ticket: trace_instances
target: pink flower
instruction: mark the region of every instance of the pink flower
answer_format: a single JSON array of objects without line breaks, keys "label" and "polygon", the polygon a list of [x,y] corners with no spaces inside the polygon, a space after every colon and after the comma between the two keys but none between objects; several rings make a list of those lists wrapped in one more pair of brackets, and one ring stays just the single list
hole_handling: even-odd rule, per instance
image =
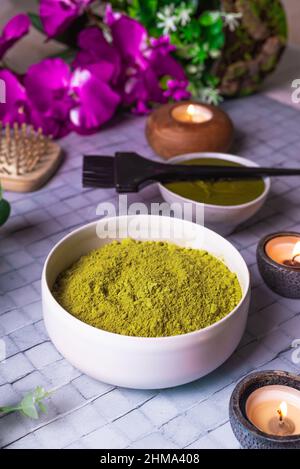
[{"label": "pink flower", "polygon": [[[183,68],[174,58],[171,54],[175,49],[175,46],[171,44],[168,36],[163,36],[157,39],[148,37],[146,29],[137,21],[122,14],[114,12],[109,4],[106,9],[105,21],[110,28],[114,45],[120,54],[122,63],[122,72],[119,80],[117,84],[117,88],[122,97],[122,103],[126,106],[133,107],[133,112],[138,113],[147,113],[152,102],[162,103],[167,101],[168,95],[164,93],[160,82],[163,77],[167,76],[176,81],[178,87],[178,83],[186,82],[186,77]],[[185,93],[181,83],[181,95]],[[179,90],[176,94],[175,91],[171,95],[180,95]],[[96,47],[91,44],[90,51]]]},{"label": "pink flower", "polygon": [[0,79],[4,81],[6,85],[6,104],[0,104],[0,119],[4,124],[8,123],[12,124],[15,122],[22,123],[28,121],[30,114],[30,108],[25,88],[24,87],[16,76],[11,72],[7,70],[0,70]]},{"label": "pink flower", "polygon": [[2,33],[0,37],[0,60],[2,58],[9,48],[10,48],[18,41],[28,33],[30,28],[30,21],[27,15],[21,14],[12,18],[6,25],[3,29]]},{"label": "pink flower", "polygon": [[31,66],[25,79],[25,85],[30,101],[39,113],[44,116],[43,128],[51,126],[55,129],[55,136],[61,136],[73,130],[83,134],[98,130],[102,124],[111,119],[120,101],[119,95],[112,90],[109,84],[99,78],[100,73],[97,67],[79,68],[72,72],[69,66],[60,59],[47,59],[38,64]]},{"label": "pink flower", "polygon": [[164,96],[175,101],[179,101],[187,99],[189,99],[191,95],[189,91],[187,89],[189,82],[186,80],[168,80],[167,85],[168,89],[164,92]]},{"label": "pink flower", "polygon": [[[88,27],[79,34],[78,43],[79,51],[72,65],[75,68],[88,68],[92,65],[98,65],[99,78],[106,82],[111,81],[115,83],[121,72],[121,58],[119,53],[115,46],[108,43],[105,38],[101,30],[96,27]],[[94,68],[94,75],[95,73],[95,66]]]},{"label": "pink flower", "polygon": [[94,0],[40,0],[40,15],[43,26],[46,33],[49,37],[53,37],[61,33],[66,30],[71,23],[84,12],[87,7]]},{"label": "pink flower", "polygon": [[137,21],[123,14],[113,12],[109,4],[106,9],[105,21],[110,28],[114,45],[119,52],[124,63],[128,65],[137,65],[141,67],[146,67],[147,61],[144,55],[144,51],[147,45],[147,32],[143,25]]}]

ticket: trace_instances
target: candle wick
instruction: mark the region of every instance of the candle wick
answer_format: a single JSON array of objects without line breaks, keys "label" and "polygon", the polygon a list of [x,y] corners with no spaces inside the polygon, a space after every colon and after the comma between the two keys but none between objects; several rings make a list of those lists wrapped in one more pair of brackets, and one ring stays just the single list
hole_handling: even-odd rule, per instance
[{"label": "candle wick", "polygon": [[300,256],[300,253],[299,253],[295,255],[294,255],[292,259],[292,262],[295,263],[296,258]]},{"label": "candle wick", "polygon": [[280,409],[278,409],[277,412],[279,415],[279,421],[282,422],[283,421],[283,417],[282,413]]}]

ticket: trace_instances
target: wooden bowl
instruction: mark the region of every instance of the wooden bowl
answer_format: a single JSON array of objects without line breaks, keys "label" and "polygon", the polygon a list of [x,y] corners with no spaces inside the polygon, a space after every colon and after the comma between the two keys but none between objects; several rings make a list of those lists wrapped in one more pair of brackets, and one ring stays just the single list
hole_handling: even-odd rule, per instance
[{"label": "wooden bowl", "polygon": [[146,136],[150,145],[156,153],[166,159],[181,154],[200,152],[217,152],[226,153],[229,149],[233,139],[233,125],[231,120],[227,114],[219,108],[198,102],[187,101],[183,104],[199,104],[211,112],[212,116],[209,120],[201,123],[187,122],[180,122],[172,116],[173,109],[183,102],[164,105],[155,110],[147,119],[146,130]]}]

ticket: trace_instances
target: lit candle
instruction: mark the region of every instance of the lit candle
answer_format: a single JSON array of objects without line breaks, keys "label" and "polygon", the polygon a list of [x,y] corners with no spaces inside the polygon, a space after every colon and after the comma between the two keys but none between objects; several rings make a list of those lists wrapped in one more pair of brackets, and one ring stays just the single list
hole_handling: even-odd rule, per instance
[{"label": "lit candle", "polygon": [[280,236],[280,235],[271,239],[266,243],[265,247],[265,251],[268,256],[274,261],[285,266],[295,268],[300,268],[300,236],[292,235],[289,236],[285,235]]},{"label": "lit candle", "polygon": [[270,385],[257,388],[248,398],[246,404],[246,415],[253,425],[266,434],[278,436],[300,435],[300,391],[289,386],[279,385]]},{"label": "lit candle", "polygon": [[212,113],[209,109],[202,105],[196,104],[190,104],[184,103],[186,104],[180,104],[176,106],[172,109],[172,116],[177,122],[197,124],[203,123],[208,121],[212,119]]}]

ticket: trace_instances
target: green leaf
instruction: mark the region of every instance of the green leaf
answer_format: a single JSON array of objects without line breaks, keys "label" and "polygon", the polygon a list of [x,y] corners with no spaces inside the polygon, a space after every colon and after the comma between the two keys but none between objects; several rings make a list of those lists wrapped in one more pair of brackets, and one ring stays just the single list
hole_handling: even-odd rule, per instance
[{"label": "green leaf", "polygon": [[159,7],[158,0],[132,0],[131,4],[128,9],[129,15],[139,20],[149,29],[154,27],[156,17],[156,13]]},{"label": "green leaf", "polygon": [[0,196],[0,226],[4,224],[9,217],[10,213],[10,205],[5,199],[1,198],[1,193]]},{"label": "green leaf", "polygon": [[33,26],[39,31],[43,33],[44,33],[44,29],[39,15],[34,13],[29,12],[28,15],[30,19]]},{"label": "green leaf", "polygon": [[190,23],[188,23],[185,27],[181,29],[181,34],[184,40],[189,43],[196,42],[200,39],[201,29],[201,27],[197,20],[193,19],[192,19]]},{"label": "green leaf", "polygon": [[205,11],[199,18],[199,23],[204,26],[210,26],[217,22],[219,19],[219,15],[216,14],[216,12]]},{"label": "green leaf", "polygon": [[223,29],[224,25],[222,20],[220,17],[216,22],[209,26],[209,34],[212,35],[216,35],[221,34],[223,33]]},{"label": "green leaf", "polygon": [[0,413],[9,413],[19,411],[23,415],[30,418],[35,419],[39,419],[39,410],[45,414],[47,410],[42,400],[50,396],[52,392],[47,392],[43,387],[39,386],[33,391],[28,393],[22,400],[19,405],[13,406],[4,407],[0,407]]},{"label": "green leaf", "polygon": [[43,402],[39,402],[38,405],[41,412],[46,414],[47,413],[47,409],[44,403]]},{"label": "green leaf", "polygon": [[168,87],[167,82],[173,78],[169,75],[164,75],[160,80],[160,85],[163,90],[167,90]]},{"label": "green leaf", "polygon": [[221,49],[224,45],[225,41],[225,37],[222,33],[220,36],[212,36],[207,38],[210,50],[217,50]]},{"label": "green leaf", "polygon": [[57,53],[51,56],[54,58],[60,58],[69,64],[73,61],[76,55],[77,51],[73,49],[67,49],[65,50]]},{"label": "green leaf", "polygon": [[37,386],[33,392],[34,398],[37,401],[44,398],[48,393],[45,390],[42,386]]},{"label": "green leaf", "polygon": [[22,400],[20,404],[20,410],[24,415],[33,419],[38,419],[39,415],[37,410],[35,406],[35,401],[36,403],[34,392],[30,392],[32,393],[27,394]]}]

